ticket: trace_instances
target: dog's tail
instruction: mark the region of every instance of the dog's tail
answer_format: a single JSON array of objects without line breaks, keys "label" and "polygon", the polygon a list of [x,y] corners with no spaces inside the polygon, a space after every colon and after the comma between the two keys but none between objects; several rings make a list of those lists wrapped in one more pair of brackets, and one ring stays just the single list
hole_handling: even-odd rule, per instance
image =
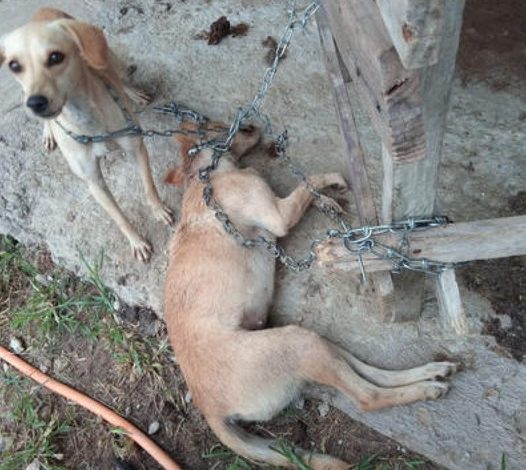
[{"label": "dog's tail", "polygon": [[248,434],[231,419],[211,419],[207,418],[208,423],[222,443],[241,456],[248,459],[286,468],[297,468],[317,470],[344,470],[350,468],[349,464],[331,456],[327,455],[312,453],[302,449],[297,448],[291,449],[286,449],[280,441],[272,439],[266,439]]}]

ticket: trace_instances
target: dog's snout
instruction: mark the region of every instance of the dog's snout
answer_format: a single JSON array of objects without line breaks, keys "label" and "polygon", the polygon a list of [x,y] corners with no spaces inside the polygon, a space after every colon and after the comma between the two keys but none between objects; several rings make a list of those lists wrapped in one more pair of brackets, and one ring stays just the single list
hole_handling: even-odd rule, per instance
[{"label": "dog's snout", "polygon": [[27,100],[26,104],[35,114],[39,115],[47,113],[49,103],[48,98],[43,95],[31,95]]}]

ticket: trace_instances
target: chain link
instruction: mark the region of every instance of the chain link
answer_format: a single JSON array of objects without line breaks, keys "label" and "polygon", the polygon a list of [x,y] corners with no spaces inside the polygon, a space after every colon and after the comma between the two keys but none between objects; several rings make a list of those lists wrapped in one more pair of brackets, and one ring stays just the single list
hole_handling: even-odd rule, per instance
[{"label": "chain link", "polygon": [[[203,199],[228,234],[240,245],[247,248],[262,247],[273,257],[277,259],[291,271],[298,272],[310,268],[317,258],[317,246],[332,239],[339,239],[350,253],[354,254],[359,261],[363,279],[368,281],[362,257],[367,253],[391,262],[393,272],[399,272],[404,269],[436,275],[454,266],[452,263],[445,263],[423,258],[412,258],[407,255],[408,250],[406,236],[410,232],[440,226],[449,223],[446,217],[412,218],[390,224],[353,228],[339,208],[327,202],[327,198],[315,188],[287,154],[288,134],[286,129],[275,138],[275,146],[277,157],[286,163],[290,170],[306,187],[313,196],[315,204],[324,215],[338,224],[339,228],[327,230],[323,237],[311,241],[309,251],[304,257],[296,259],[286,253],[283,247],[275,241],[260,235],[254,238],[247,238],[240,232],[214,197],[211,176],[216,169],[223,154],[228,151],[236,135],[247,121],[257,120],[264,125],[267,134],[272,134],[271,119],[261,111],[261,107],[271,87],[280,63],[284,56],[296,29],[304,30],[319,7],[318,2],[313,0],[300,14],[296,7],[296,0],[288,0],[288,20],[275,50],[274,61],[265,71],[259,88],[252,101],[243,108],[238,109],[230,127],[216,130],[223,133],[223,137],[203,142],[208,118],[190,109],[180,106],[173,102],[153,108],[158,112],[174,116],[178,123],[189,120],[199,125],[195,131],[184,130],[179,128],[162,130],[144,129],[134,122],[127,110],[121,107],[127,122],[126,127],[103,134],[91,136],[75,134],[64,127],[57,121],[67,135],[83,145],[128,136],[150,137],[155,136],[169,137],[178,134],[199,136],[201,143],[190,149],[189,156],[193,157],[202,150],[209,149],[213,151],[211,164],[199,170],[198,177],[203,185]],[[395,248],[382,244],[374,237],[387,233],[402,234],[400,246]],[[114,96],[116,103],[118,98]]]}]

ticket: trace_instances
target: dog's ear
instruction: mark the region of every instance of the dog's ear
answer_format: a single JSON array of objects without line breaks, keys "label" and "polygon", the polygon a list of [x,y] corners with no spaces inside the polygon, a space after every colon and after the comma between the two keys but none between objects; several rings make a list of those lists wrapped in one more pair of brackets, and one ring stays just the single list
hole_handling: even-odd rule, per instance
[{"label": "dog's ear", "polygon": [[110,51],[102,30],[90,24],[75,20],[62,20],[59,25],[69,33],[76,43],[83,58],[89,66],[97,70],[103,70],[108,68],[109,62]]},{"label": "dog's ear", "polygon": [[73,17],[66,13],[61,10],[49,7],[45,7],[36,11],[32,17],[31,16],[31,21],[54,21],[60,19],[74,19]]},{"label": "dog's ear", "polygon": [[173,185],[180,186],[183,184],[183,172],[181,167],[177,167],[170,169],[165,175],[164,180],[163,180],[165,184],[169,184]]}]

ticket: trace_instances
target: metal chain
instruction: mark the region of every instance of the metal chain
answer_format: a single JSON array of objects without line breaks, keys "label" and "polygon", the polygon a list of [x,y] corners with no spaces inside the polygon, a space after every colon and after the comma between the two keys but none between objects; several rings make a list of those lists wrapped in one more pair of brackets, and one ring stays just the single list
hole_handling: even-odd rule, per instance
[{"label": "metal chain", "polygon": [[[328,203],[326,197],[317,190],[287,154],[288,135],[286,128],[275,140],[276,155],[286,163],[291,171],[306,187],[313,196],[316,205],[322,213],[339,225],[339,229],[328,229],[325,235],[312,241],[308,253],[302,258],[296,259],[286,253],[283,247],[274,241],[263,236],[248,239],[240,232],[214,197],[211,176],[216,169],[223,154],[228,151],[234,138],[246,122],[255,119],[264,124],[267,134],[272,134],[271,119],[261,112],[261,108],[296,29],[304,30],[319,7],[318,2],[314,1],[298,13],[295,0],[288,0],[288,21],[276,47],[273,63],[266,69],[257,93],[249,104],[238,110],[229,128],[215,130],[223,133],[223,137],[201,142],[206,133],[205,127],[208,122],[208,118],[190,109],[179,106],[174,102],[154,108],[157,112],[173,115],[178,123],[189,120],[199,125],[195,131],[184,130],[179,128],[162,130],[144,129],[134,122],[127,110],[121,107],[127,122],[127,126],[118,130],[92,136],[76,134],[65,128],[57,121],[67,135],[80,143],[85,144],[100,142],[126,136],[137,136],[148,137],[157,136],[168,137],[178,134],[200,136],[201,143],[193,147],[188,153],[191,158],[204,149],[213,149],[211,164],[199,170],[198,177],[204,186],[203,193],[204,201],[222,224],[225,231],[240,245],[247,248],[262,247],[272,256],[280,261],[291,271],[299,272],[311,267],[317,257],[316,249],[319,245],[332,239],[340,239],[349,252],[356,256],[360,264],[363,280],[367,281],[363,260],[364,254],[370,253],[378,258],[388,260],[393,264],[393,272],[399,272],[404,269],[432,274],[438,274],[452,267],[453,263],[446,263],[420,258],[416,259],[407,256],[407,242],[405,236],[409,232],[443,225],[449,223],[446,217],[415,218],[383,225],[354,228],[345,220],[344,215],[335,205]],[[402,234],[402,242],[397,249],[380,243],[375,237],[388,232]],[[114,96],[115,100],[118,104],[118,98]]]}]

